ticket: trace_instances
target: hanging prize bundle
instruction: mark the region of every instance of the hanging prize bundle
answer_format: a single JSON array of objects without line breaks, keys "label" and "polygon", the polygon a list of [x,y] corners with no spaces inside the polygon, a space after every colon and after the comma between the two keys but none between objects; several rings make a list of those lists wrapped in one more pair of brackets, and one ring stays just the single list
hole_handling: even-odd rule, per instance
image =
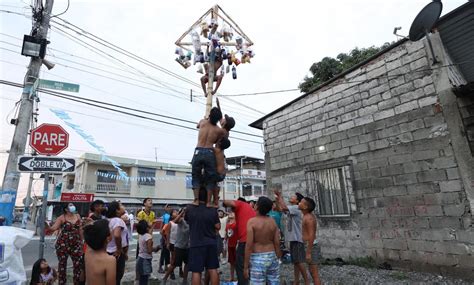
[{"label": "hanging prize bundle", "polygon": [[[208,64],[210,63],[212,50],[214,50],[216,62],[222,62],[221,74],[232,72],[233,79],[237,79],[237,66],[241,64],[250,63],[255,54],[251,48],[252,43],[244,40],[242,36],[238,35],[234,37],[234,29],[226,24],[219,24],[215,18],[208,21],[203,21],[198,25],[192,28],[189,34],[192,45],[192,50],[187,48],[177,47],[175,52],[177,56],[176,61],[186,69],[192,65],[197,65],[197,72],[202,74],[207,73]],[[216,75],[219,70],[216,70]]]}]

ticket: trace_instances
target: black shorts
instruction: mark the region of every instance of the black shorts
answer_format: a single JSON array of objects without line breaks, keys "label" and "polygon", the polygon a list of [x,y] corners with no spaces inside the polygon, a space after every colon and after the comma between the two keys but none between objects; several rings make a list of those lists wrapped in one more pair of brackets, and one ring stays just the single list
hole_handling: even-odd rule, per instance
[{"label": "black shorts", "polygon": [[189,249],[183,249],[175,247],[175,264],[173,264],[177,267],[182,266],[183,262],[185,264],[188,264],[188,259]]},{"label": "black shorts", "polygon": [[169,246],[169,250],[172,254],[173,253],[175,249],[175,245],[170,243]]},{"label": "black shorts", "polygon": [[[192,165],[192,185],[193,189],[199,189],[204,182],[208,191],[214,190],[216,187],[217,179],[216,160],[214,152],[212,148],[199,148],[199,147],[195,149],[193,158],[191,163]],[[204,168],[204,175],[201,173]]]},{"label": "black shorts", "polygon": [[213,244],[215,245],[210,245],[197,247],[193,247],[189,249],[189,271],[199,273],[203,272],[204,269],[210,270],[211,269],[215,269],[219,268],[219,263],[217,249],[217,244]]},{"label": "black shorts", "polygon": [[290,243],[290,253],[292,261],[293,264],[302,263],[306,261],[305,258],[305,248],[303,243],[302,242],[292,241]]}]

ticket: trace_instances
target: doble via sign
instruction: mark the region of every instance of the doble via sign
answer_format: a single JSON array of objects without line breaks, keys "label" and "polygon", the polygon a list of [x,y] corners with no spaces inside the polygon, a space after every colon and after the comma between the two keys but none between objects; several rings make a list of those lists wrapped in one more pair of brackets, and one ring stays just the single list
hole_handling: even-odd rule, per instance
[{"label": "doble via sign", "polygon": [[18,162],[18,170],[21,172],[43,172],[54,173],[75,172],[75,160],[70,158],[49,157],[31,156],[20,156]]}]

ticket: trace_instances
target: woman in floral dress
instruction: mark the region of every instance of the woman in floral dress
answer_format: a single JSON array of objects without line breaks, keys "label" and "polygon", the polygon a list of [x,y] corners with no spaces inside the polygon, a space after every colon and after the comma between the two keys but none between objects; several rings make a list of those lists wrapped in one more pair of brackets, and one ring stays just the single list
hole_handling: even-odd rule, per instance
[{"label": "woman in floral dress", "polygon": [[66,284],[67,282],[67,277],[66,273],[68,256],[70,256],[73,262],[73,279],[74,285],[78,285],[83,281],[84,275],[82,274],[84,270],[83,247],[82,224],[80,215],[76,213],[76,209],[72,202],[63,207],[64,213],[59,217],[57,219],[52,227],[48,227],[46,228],[53,231],[60,230],[55,247],[58,260],[58,277],[59,285]]}]

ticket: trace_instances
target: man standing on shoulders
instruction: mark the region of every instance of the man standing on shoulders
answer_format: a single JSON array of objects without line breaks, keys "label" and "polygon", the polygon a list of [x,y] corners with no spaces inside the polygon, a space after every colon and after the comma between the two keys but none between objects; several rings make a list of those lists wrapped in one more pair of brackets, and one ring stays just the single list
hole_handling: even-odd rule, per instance
[{"label": "man standing on shoulders", "polygon": [[[247,226],[247,239],[245,252],[244,273],[245,278],[250,280],[251,284],[279,284],[280,280],[280,275],[279,258],[281,257],[280,246],[280,238],[279,231],[275,222],[271,217],[267,216],[268,212],[272,209],[272,202],[269,198],[261,196],[256,203],[257,211],[257,216],[249,220]],[[249,265],[251,265],[250,270],[249,274]]]},{"label": "man standing on shoulders", "polygon": [[286,241],[290,241],[290,253],[292,261],[294,265],[294,284],[299,284],[300,274],[303,276],[304,284],[309,285],[308,276],[304,265],[305,259],[305,252],[302,235],[302,214],[298,207],[299,202],[305,197],[299,193],[296,193],[290,197],[289,201],[290,205],[288,207],[283,199],[281,192],[281,185],[278,184],[274,186],[274,191],[276,198],[277,208],[287,214],[288,218]]},{"label": "man standing on shoulders", "polygon": [[237,226],[238,241],[236,257],[236,269],[238,281],[238,285],[246,285],[250,283],[244,277],[244,267],[245,251],[247,236],[247,222],[252,218],[256,216],[256,214],[252,207],[242,198],[238,198],[240,199],[234,201],[226,200],[223,202],[225,207],[232,207],[235,214]]},{"label": "man standing on shoulders", "polygon": [[317,220],[313,212],[316,205],[313,199],[308,197],[304,197],[298,206],[303,214],[303,220],[302,224],[303,234],[303,240],[306,254],[305,255],[306,262],[308,265],[310,273],[313,279],[313,284],[317,285],[321,284],[318,272],[318,267],[320,256],[320,248],[316,241]]}]

